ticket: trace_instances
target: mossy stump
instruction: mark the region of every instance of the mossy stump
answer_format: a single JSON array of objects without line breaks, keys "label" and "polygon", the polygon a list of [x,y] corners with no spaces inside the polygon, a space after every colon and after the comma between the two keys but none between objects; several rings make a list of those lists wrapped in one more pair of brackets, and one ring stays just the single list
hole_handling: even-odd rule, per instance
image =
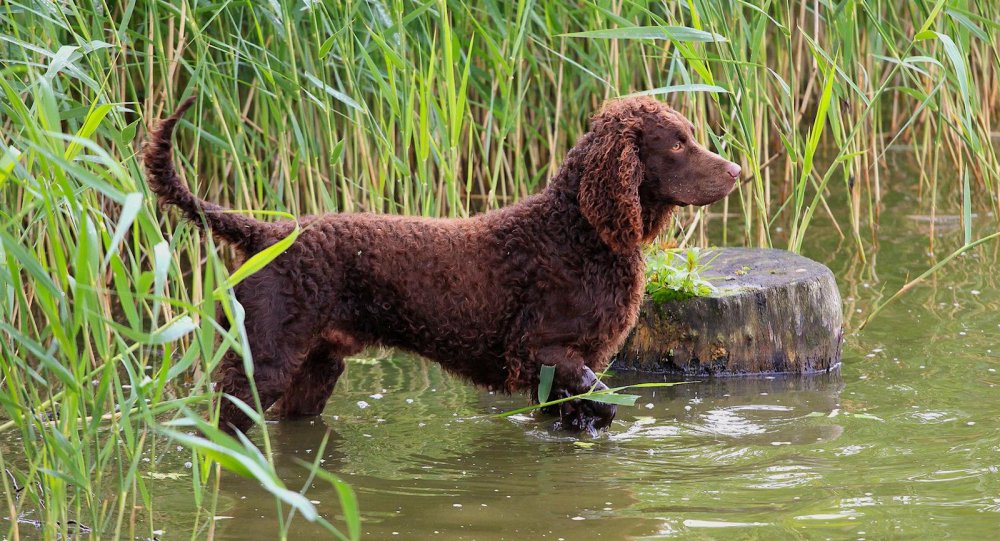
[{"label": "mossy stump", "polygon": [[832,272],[822,264],[784,250],[764,249],[724,248],[705,252],[704,258],[715,259],[703,274],[718,290],[711,296],[656,304],[647,298],[641,307],[638,321],[612,365],[614,369],[702,376],[706,375],[729,376],[764,374],[804,374],[830,371],[839,366],[843,331],[843,319],[841,299]]}]

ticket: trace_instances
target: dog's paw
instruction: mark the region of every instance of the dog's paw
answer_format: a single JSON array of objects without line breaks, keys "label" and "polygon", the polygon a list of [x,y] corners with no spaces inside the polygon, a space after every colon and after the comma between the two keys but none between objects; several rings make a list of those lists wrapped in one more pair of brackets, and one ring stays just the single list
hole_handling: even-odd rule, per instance
[{"label": "dog's paw", "polygon": [[[558,405],[560,419],[557,423],[557,427],[572,432],[585,432],[591,435],[595,435],[601,430],[610,426],[617,412],[617,405],[580,399],[564,402]],[[609,389],[603,382],[598,381],[595,375],[590,369],[586,367],[581,383],[584,390],[579,393],[571,393],[564,389],[559,389],[556,393],[556,398],[564,398],[590,390],[601,391]]]},{"label": "dog's paw", "polygon": [[610,426],[616,414],[617,409],[616,405],[596,402],[590,400],[578,399],[561,404],[559,427],[572,432],[585,432],[591,435],[595,435],[600,431]]}]

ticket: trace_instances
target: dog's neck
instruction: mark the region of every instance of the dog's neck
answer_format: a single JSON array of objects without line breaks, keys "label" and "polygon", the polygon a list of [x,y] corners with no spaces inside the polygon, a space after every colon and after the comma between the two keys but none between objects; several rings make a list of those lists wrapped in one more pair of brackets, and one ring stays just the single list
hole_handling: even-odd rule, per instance
[{"label": "dog's neck", "polygon": [[554,197],[558,200],[565,200],[578,206],[578,196],[583,168],[584,149],[589,145],[585,143],[591,134],[587,133],[567,154],[563,162],[559,167],[555,175],[549,180],[545,193]]},{"label": "dog's neck", "polygon": [[641,241],[644,244],[652,242],[658,234],[662,232],[668,224],[674,210],[676,206],[664,202],[644,201],[640,197],[642,212],[643,233]]}]

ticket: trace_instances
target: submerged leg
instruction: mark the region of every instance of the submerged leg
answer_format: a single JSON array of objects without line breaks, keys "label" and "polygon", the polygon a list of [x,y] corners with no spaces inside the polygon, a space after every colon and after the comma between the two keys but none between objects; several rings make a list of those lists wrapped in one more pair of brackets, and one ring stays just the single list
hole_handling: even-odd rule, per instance
[{"label": "submerged leg", "polygon": [[[613,404],[609,404],[588,400],[578,399],[559,404],[560,426],[565,429],[572,431],[584,431],[594,435],[599,431],[610,426],[616,414],[617,406]],[[585,365],[575,387],[563,387],[558,390],[556,398],[568,397],[585,393],[590,390],[600,391],[609,389],[604,383],[599,381],[593,371]]]},{"label": "submerged leg", "polygon": [[[591,390],[600,391],[608,388],[604,383],[599,381],[593,371],[587,366],[582,357],[568,348],[558,347],[548,347],[539,351],[537,358],[541,364],[555,365],[556,369],[550,400],[579,395]],[[558,408],[560,419],[558,426],[567,430],[577,432],[583,431],[594,434],[610,425],[616,414],[617,409],[615,405],[580,399],[575,399],[544,409],[549,413],[555,413],[554,409]]]}]

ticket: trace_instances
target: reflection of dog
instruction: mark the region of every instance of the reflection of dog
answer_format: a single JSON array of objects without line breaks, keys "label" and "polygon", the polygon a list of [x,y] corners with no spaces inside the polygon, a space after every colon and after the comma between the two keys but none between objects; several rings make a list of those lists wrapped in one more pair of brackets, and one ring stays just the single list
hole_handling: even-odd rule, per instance
[{"label": "reflection of dog", "polygon": [[[234,288],[245,311],[245,323],[254,363],[254,376],[264,409],[278,402],[280,416],[320,414],[344,367],[344,358],[372,343],[412,350],[479,385],[509,392],[535,388],[541,364],[555,365],[554,396],[569,396],[604,387],[596,378],[635,321],[643,290],[644,264],[639,245],[652,239],[664,226],[674,206],[705,205],[727,196],[739,176],[740,168],[694,142],[690,121],[652,98],[627,98],[609,102],[592,120],[591,129],[568,154],[563,165],[544,191],[513,205],[467,219],[428,219],[358,213],[302,217],[302,233],[285,253]],[[153,132],[144,155],[149,183],[162,202],[176,205],[195,224],[203,224],[217,237],[248,257],[292,233],[295,222],[265,223],[196,198],[179,178],[172,163],[171,135],[179,118],[193,101],[188,100]],[[580,400],[563,403],[559,413],[566,428],[591,431],[608,426],[616,413],[615,406]],[[239,355],[229,350],[219,367],[217,389],[250,404],[250,386]],[[233,402],[223,400],[220,423],[224,429],[246,431],[252,422]]]}]

